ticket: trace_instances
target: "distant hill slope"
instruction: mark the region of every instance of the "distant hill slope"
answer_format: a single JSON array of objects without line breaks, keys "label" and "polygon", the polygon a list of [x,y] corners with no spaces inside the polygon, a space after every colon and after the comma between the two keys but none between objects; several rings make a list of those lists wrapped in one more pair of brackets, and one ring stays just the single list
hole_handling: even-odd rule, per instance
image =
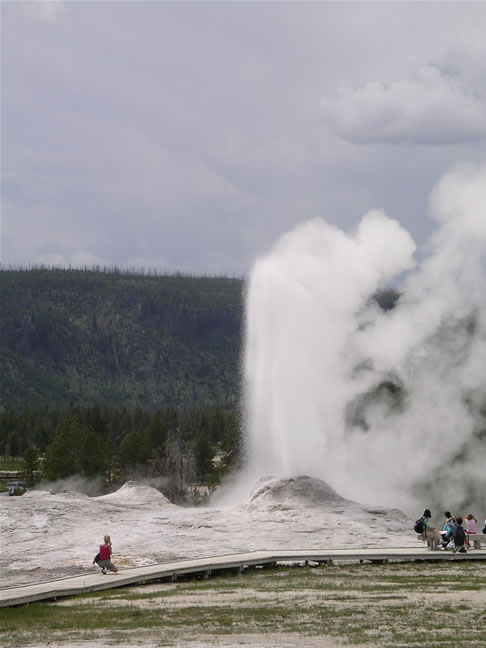
[{"label": "distant hill slope", "polygon": [[100,403],[150,409],[213,403],[234,404],[239,392],[241,346],[243,318],[243,281],[239,279],[179,276],[150,276],[77,270],[37,269],[24,271],[0,270],[0,408],[47,405],[57,407],[71,402],[77,405]]}]

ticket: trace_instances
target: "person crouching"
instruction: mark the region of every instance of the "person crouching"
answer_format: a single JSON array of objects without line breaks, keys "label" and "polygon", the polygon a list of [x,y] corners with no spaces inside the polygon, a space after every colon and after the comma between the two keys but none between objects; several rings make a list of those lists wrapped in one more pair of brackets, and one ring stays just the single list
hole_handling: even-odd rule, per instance
[{"label": "person crouching", "polygon": [[118,571],[117,567],[113,564],[111,560],[112,550],[112,545],[111,541],[110,536],[106,535],[104,537],[104,544],[100,545],[99,550],[99,555],[98,566],[101,567],[103,574],[106,574],[108,569],[113,572],[117,572]]}]

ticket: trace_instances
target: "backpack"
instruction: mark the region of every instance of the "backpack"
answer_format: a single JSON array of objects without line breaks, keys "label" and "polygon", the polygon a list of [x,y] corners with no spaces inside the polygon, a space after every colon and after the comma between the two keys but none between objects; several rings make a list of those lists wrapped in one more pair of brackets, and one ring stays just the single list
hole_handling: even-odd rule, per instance
[{"label": "backpack", "polygon": [[415,532],[418,534],[422,534],[424,531],[424,518],[422,517],[415,522],[414,527],[413,527]]},{"label": "backpack", "polygon": [[464,530],[461,526],[457,526],[454,540],[454,544],[457,546],[463,546],[465,543],[465,534]]}]

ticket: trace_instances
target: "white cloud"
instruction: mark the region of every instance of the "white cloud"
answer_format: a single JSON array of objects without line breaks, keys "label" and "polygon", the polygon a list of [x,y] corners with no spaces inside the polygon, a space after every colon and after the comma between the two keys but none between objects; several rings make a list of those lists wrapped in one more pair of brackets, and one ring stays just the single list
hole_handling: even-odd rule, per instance
[{"label": "white cloud", "polygon": [[434,64],[420,67],[411,77],[395,80],[390,83],[372,82],[360,88],[341,87],[336,99],[322,98],[322,109],[331,130],[340,137],[354,143],[381,142],[397,143],[404,142],[432,145],[444,145],[486,137],[486,98],[474,89],[468,85],[460,74],[447,74]]},{"label": "white cloud", "polygon": [[66,258],[62,253],[53,252],[39,255],[33,260],[33,265],[44,265],[50,267],[64,267],[67,265]]},{"label": "white cloud", "polygon": [[70,261],[70,265],[76,267],[89,267],[98,266],[103,267],[109,265],[105,259],[85,250],[80,250],[72,255]]},{"label": "white cloud", "polygon": [[142,257],[129,257],[124,266],[125,268],[139,272],[148,272],[153,269],[162,272],[169,271],[170,263],[168,259],[164,257],[158,257],[156,258],[152,257],[148,258]]},{"label": "white cloud", "polygon": [[64,0],[36,0],[32,2],[25,2],[19,3],[18,8],[23,16],[40,20],[47,22],[55,22],[66,10],[66,6]]},{"label": "white cloud", "polygon": [[34,265],[45,265],[51,267],[67,267],[82,268],[86,267],[91,268],[95,266],[105,267],[109,265],[105,259],[94,254],[86,250],[81,250],[69,255],[67,255],[60,252],[48,252],[37,256],[34,261]]}]

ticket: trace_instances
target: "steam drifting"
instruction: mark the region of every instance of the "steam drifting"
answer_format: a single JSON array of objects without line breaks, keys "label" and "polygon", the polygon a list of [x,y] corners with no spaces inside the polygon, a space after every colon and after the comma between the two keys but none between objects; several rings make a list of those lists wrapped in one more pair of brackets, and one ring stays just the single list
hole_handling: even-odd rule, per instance
[{"label": "steam drifting", "polygon": [[[486,491],[486,297],[486,166],[463,165],[443,177],[431,192],[429,211],[437,226],[420,264],[414,263],[415,244],[406,230],[380,210],[366,213],[356,231],[347,234],[319,219],[303,223],[282,237],[268,255],[256,261],[248,285],[245,370],[247,413],[247,455],[250,480],[265,474],[286,476],[304,474],[323,479],[345,497],[408,509],[436,503],[449,507],[465,505],[483,510]],[[385,312],[370,297],[400,278],[402,282],[401,296],[395,308]]]}]

